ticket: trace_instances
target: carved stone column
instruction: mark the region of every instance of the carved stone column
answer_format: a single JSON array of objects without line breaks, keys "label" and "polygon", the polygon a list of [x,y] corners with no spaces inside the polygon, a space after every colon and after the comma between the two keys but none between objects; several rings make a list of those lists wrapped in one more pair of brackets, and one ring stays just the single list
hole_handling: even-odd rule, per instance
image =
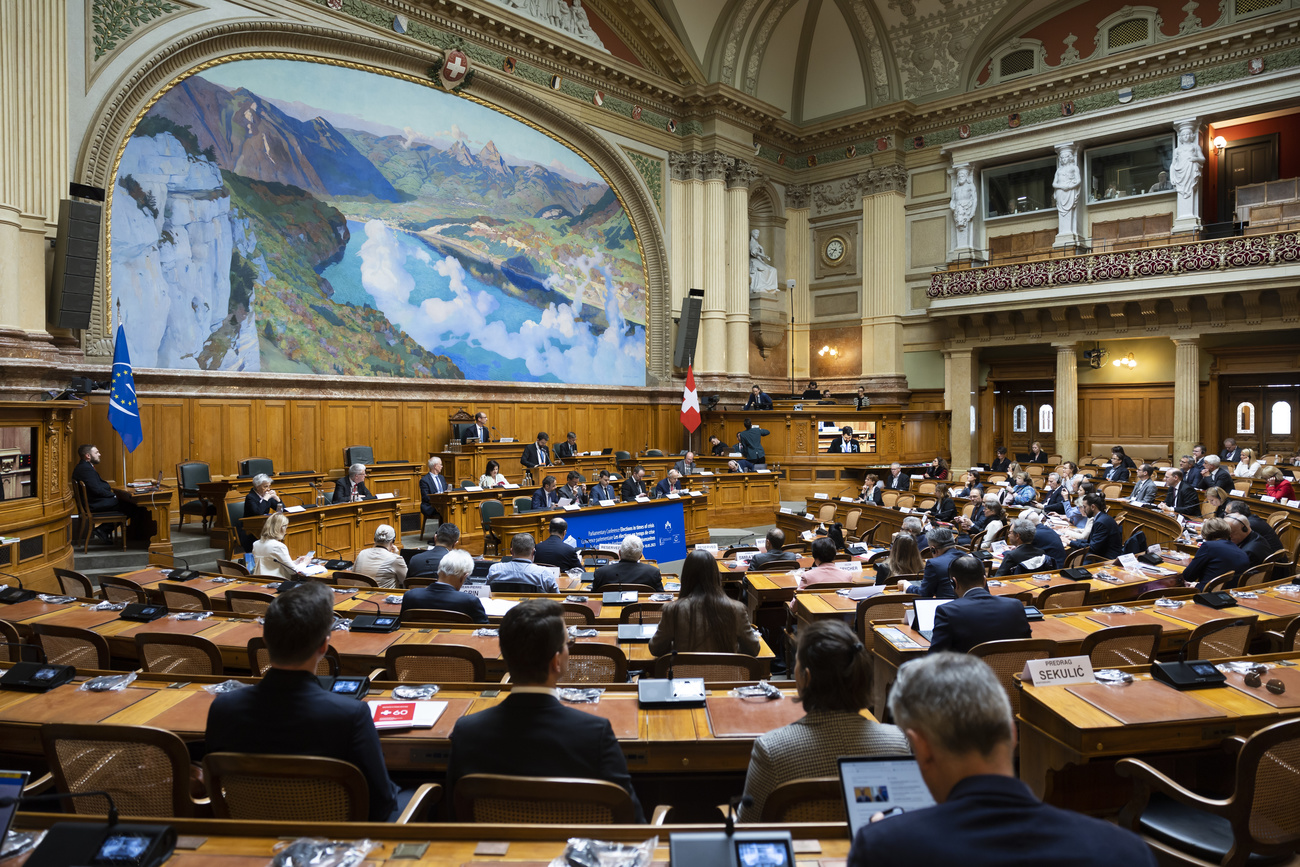
[{"label": "carved stone column", "polygon": [[1177,192],[1175,218],[1173,225],[1173,232],[1195,231],[1201,229],[1201,191],[1206,158],[1200,144],[1200,124],[1198,119],[1190,118],[1175,122],[1176,140],[1174,154],[1170,165],[1169,180]]},{"label": "carved stone column", "polygon": [[1084,186],[1078,160],[1078,149],[1074,141],[1055,145],[1058,162],[1054,178],[1054,201],[1058,215],[1058,230],[1053,246],[1073,246],[1080,242],[1078,227],[1082,224],[1080,215],[1084,198]]},{"label": "carved stone column", "polygon": [[1175,347],[1174,395],[1174,457],[1191,453],[1192,447],[1200,441],[1199,408],[1200,403],[1199,394],[1199,336],[1172,337]]},{"label": "carved stone column", "polygon": [[734,163],[734,159],[719,152],[711,152],[703,155],[702,165],[703,195],[701,245],[703,264],[703,299],[699,345],[696,357],[699,370],[704,373],[723,374],[726,370],[726,289],[727,263],[725,258],[727,217],[725,180],[727,171]]},{"label": "carved stone column", "polygon": [[1055,389],[1055,423],[1056,451],[1065,459],[1077,463],[1079,456],[1078,377],[1077,343],[1072,342],[1056,343],[1057,363]]},{"label": "carved stone column", "polygon": [[759,175],[747,161],[737,159],[727,173],[726,316],[726,369],[728,374],[735,377],[747,378],[749,374],[749,287],[749,225],[748,212],[749,186]]},{"label": "carved stone column", "polygon": [[[794,288],[785,300],[787,321],[793,309],[793,333],[787,337],[793,344],[793,367],[789,374],[792,379],[801,380],[810,378],[809,324],[811,317],[811,300],[809,286],[812,277],[811,264],[811,239],[809,222],[811,189],[806,183],[786,186],[786,239],[785,276],[787,280],[794,280]],[[791,355],[791,348],[786,347],[787,356]]]},{"label": "carved stone column", "polygon": [[957,478],[964,469],[970,467],[978,453],[976,441],[977,422],[972,424],[973,410],[977,410],[977,393],[978,357],[974,348],[943,349],[945,364],[945,408],[951,412],[950,429],[950,464],[953,470],[950,478]]},{"label": "carved stone column", "polygon": [[702,226],[696,215],[702,216],[702,184],[700,178],[700,166],[704,156],[695,152],[668,155],[671,175],[669,241],[671,249],[671,310],[674,314],[681,309],[682,300],[691,288],[700,288],[700,282],[696,278],[696,261],[700,256],[700,244],[702,240]]},{"label": "carved stone column", "polygon": [[862,300],[862,380],[874,404],[907,404],[910,394],[903,366],[903,315],[906,309],[905,262],[906,223],[904,209],[907,173],[900,165],[869,170],[857,177],[862,205],[862,244],[860,255],[863,277]]}]

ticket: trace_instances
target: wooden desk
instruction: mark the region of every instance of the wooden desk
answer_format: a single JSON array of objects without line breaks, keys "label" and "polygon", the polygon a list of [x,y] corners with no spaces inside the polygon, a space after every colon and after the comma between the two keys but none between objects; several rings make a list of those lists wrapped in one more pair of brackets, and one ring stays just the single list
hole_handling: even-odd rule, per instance
[{"label": "wooden desk", "polygon": [[[381,524],[398,525],[403,499],[397,497],[315,507],[299,512],[285,512],[290,524],[284,540],[289,550],[301,554],[315,550],[321,556],[332,556],[333,551],[341,551],[345,555],[373,545],[375,529]],[[267,516],[250,516],[243,519],[243,527],[255,538],[259,537]]]},{"label": "wooden desk", "polygon": [[709,520],[711,525],[720,526],[747,527],[767,522],[780,505],[780,474],[773,472],[730,473],[722,472],[711,475],[695,474],[687,477],[690,487],[707,491],[709,495]]},{"label": "wooden desk", "polygon": [[138,492],[128,487],[124,488],[114,488],[114,492],[121,498],[149,511],[154,522],[155,528],[148,547],[149,552],[169,555],[173,552],[170,531],[170,512],[175,488],[167,488]]},{"label": "wooden desk", "polygon": [[484,501],[500,499],[507,515],[514,515],[513,501],[517,497],[531,498],[539,486],[511,488],[493,488],[471,491],[457,487],[430,497],[429,502],[441,517],[442,521],[455,524],[461,531],[459,547],[477,555],[483,554],[485,541],[480,514],[480,506]]},{"label": "wooden desk", "polygon": [[[366,466],[366,484],[369,490],[376,495],[390,493],[399,501],[399,522],[392,525],[400,531],[419,532],[424,528],[419,509],[420,502],[419,479],[427,470],[425,464],[402,462],[380,462]],[[346,469],[340,469],[334,479],[345,475]]]},{"label": "wooden desk", "polygon": [[[252,477],[216,477],[211,481],[198,484],[200,494],[214,504],[216,513],[209,527],[209,539],[213,547],[226,548],[230,528],[228,504],[243,502],[247,495],[252,489]],[[292,475],[280,474],[273,477],[272,487],[286,506],[314,504],[325,477],[324,473],[302,473]]]},{"label": "wooden desk", "polygon": [[520,514],[510,514],[493,520],[493,531],[501,540],[500,551],[508,551],[512,537],[519,533],[531,533],[536,541],[546,538],[546,528],[553,517],[563,517],[567,519],[578,514],[590,514],[594,511],[621,513],[628,513],[655,508],[665,503],[678,502],[682,506],[685,525],[683,544],[687,546],[709,542],[708,507],[710,495],[703,494],[698,496],[683,495],[679,500],[652,500],[644,503],[638,502],[621,503],[609,506],[588,506],[573,512],[557,509],[527,512]]}]

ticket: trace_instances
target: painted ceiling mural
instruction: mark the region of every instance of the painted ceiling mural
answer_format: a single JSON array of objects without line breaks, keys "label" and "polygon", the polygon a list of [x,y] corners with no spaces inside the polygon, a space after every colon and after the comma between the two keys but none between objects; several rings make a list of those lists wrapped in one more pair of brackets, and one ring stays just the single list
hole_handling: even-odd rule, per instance
[{"label": "painted ceiling mural", "polygon": [[133,131],[120,159],[111,204],[111,293],[127,327],[133,360],[138,367],[633,385],[645,384],[647,290],[639,245],[627,214],[608,183],[581,155],[549,136],[490,107],[414,82],[338,65],[278,58],[233,60],[187,76],[162,95]]}]

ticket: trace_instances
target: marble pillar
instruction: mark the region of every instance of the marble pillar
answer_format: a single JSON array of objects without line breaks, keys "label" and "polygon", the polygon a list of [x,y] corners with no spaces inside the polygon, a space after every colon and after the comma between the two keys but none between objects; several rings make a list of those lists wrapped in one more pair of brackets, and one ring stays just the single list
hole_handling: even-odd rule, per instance
[{"label": "marble pillar", "polygon": [[974,348],[943,349],[945,364],[945,407],[950,413],[950,466],[954,469],[951,478],[958,478],[964,469],[973,465],[978,454],[976,438],[977,424],[972,424],[972,410],[976,408],[977,395],[978,353]]},{"label": "marble pillar", "polygon": [[1200,441],[1199,413],[1200,395],[1199,336],[1172,337],[1175,344],[1173,451],[1176,460],[1178,456],[1191,453],[1193,446]]},{"label": "marble pillar", "polygon": [[903,315],[906,311],[906,223],[904,209],[907,173],[901,166],[887,166],[861,174],[856,178],[861,194],[862,220],[862,245],[860,251],[863,277],[862,292],[862,380],[874,404],[906,404],[911,396],[903,366]]},{"label": "marble pillar", "polygon": [[793,353],[787,345],[787,363],[792,365],[788,375],[795,380],[810,379],[809,323],[811,318],[811,297],[809,287],[812,278],[811,235],[809,223],[810,207],[810,187],[806,183],[787,186],[785,192],[786,238],[785,279],[794,281],[794,286],[785,299],[787,320],[793,315],[793,334],[787,337],[793,344]]},{"label": "marble pillar", "polygon": [[[700,255],[700,245],[703,234],[701,222],[696,217],[702,215],[702,194],[700,175],[701,153],[669,154],[670,180],[670,219],[669,224],[671,299],[670,309],[673,315],[678,314],[690,288],[700,288],[700,281],[696,279],[695,264]],[[697,335],[697,352],[700,345]]]},{"label": "marble pillar", "polygon": [[1078,365],[1077,344],[1073,342],[1056,343],[1057,357],[1055,392],[1055,431],[1056,451],[1065,460],[1077,462],[1080,454],[1078,400]]},{"label": "marble pillar", "polygon": [[749,262],[749,186],[759,175],[747,161],[737,159],[727,172],[726,187],[726,304],[725,315],[726,347],[726,371],[730,376],[748,380],[749,375],[749,342],[750,320],[749,292],[750,286]]},{"label": "marble pillar", "polygon": [[698,372],[709,374],[723,374],[727,370],[725,329],[727,301],[726,284],[727,275],[726,246],[727,195],[725,185],[727,171],[734,163],[734,159],[719,152],[711,152],[704,155],[702,163],[703,195],[701,245],[703,264],[703,299],[700,334],[696,356]]}]

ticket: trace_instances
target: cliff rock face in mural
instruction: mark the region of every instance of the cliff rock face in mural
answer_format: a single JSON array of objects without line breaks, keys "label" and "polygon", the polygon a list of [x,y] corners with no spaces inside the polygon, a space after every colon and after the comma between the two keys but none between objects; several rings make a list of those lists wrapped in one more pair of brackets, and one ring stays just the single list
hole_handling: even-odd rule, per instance
[{"label": "cliff rock face in mural", "polygon": [[134,130],[121,159],[112,200],[111,269],[113,300],[120,301],[136,367],[643,385],[645,380],[646,289],[640,252],[628,218],[609,185],[580,156],[559,142],[487,107],[424,86],[364,71],[292,60],[241,60],[217,66],[183,80],[164,94]]}]

